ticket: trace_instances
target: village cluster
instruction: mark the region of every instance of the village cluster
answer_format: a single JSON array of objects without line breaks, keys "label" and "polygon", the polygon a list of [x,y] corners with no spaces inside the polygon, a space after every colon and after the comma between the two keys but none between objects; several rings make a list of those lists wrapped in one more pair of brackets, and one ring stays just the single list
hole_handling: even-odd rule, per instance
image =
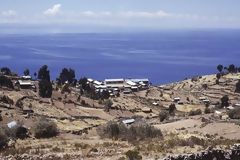
[{"label": "village cluster", "polygon": [[[148,89],[150,85],[149,79],[122,79],[124,78],[118,79],[105,79],[104,81],[100,81],[89,78],[86,80],[88,81],[87,83],[92,85],[95,89],[96,92],[108,91],[110,92],[110,96],[114,96],[116,93],[123,92],[124,94],[128,94],[142,90]],[[32,76],[23,76],[15,82],[15,86],[17,86],[22,89],[36,89],[36,87],[33,80],[32,82]],[[79,88],[82,86],[78,84],[77,83],[76,87]]]},{"label": "village cluster", "polygon": [[120,92],[121,91],[125,94],[129,94],[133,92],[135,92],[146,89],[148,88],[150,84],[148,79],[122,79],[124,78],[118,79],[106,79],[103,81],[99,81],[88,78],[88,83],[92,84],[97,92],[101,92],[105,90],[109,91],[110,92],[110,96],[114,96],[115,94]]}]

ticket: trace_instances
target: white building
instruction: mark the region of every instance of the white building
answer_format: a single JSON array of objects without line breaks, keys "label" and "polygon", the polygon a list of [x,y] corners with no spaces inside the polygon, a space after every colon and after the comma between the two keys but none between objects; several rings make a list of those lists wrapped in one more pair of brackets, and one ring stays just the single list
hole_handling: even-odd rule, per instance
[{"label": "white building", "polygon": [[34,88],[34,85],[31,81],[27,80],[22,81],[24,80],[19,80],[15,83],[17,84],[21,87],[19,88],[25,89],[29,89]]},{"label": "white building", "polygon": [[145,84],[149,84],[149,79],[145,79],[147,78],[143,79],[130,79],[132,82],[139,83],[143,82]]},{"label": "white building", "polygon": [[104,84],[105,82],[105,85],[109,88],[124,88],[124,79],[105,79]]}]

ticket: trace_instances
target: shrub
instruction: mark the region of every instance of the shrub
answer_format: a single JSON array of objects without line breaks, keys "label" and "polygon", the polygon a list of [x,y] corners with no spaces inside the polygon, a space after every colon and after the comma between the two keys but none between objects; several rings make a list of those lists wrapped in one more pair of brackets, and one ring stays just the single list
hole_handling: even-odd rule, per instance
[{"label": "shrub", "polygon": [[105,108],[105,112],[106,110],[108,113],[111,108],[113,104],[113,103],[110,99],[106,99],[108,100],[104,101]]},{"label": "shrub", "polygon": [[236,83],[236,87],[235,92],[240,93],[240,80]]},{"label": "shrub", "polygon": [[12,129],[14,134],[15,138],[23,139],[28,137],[28,132],[27,128],[26,128],[21,125],[18,125]]},{"label": "shrub", "polygon": [[0,128],[0,149],[1,149],[7,145],[8,139],[7,135],[6,134],[5,130],[1,125]]},{"label": "shrub", "polygon": [[12,82],[8,77],[4,76],[0,76],[0,86],[5,86],[5,87],[13,89],[14,87]]},{"label": "shrub", "polygon": [[[135,134],[136,140],[137,139],[153,138],[162,137],[162,133],[161,130],[157,129],[156,128],[152,126],[147,124],[142,124],[144,125],[135,125],[137,126],[132,125],[129,130],[130,131],[130,134],[134,135]],[[136,131],[137,134],[136,135],[135,132]],[[131,133],[132,132],[133,130],[133,133]]]},{"label": "shrub", "polygon": [[229,105],[229,97],[226,95],[222,97],[221,100],[221,107],[228,107]]},{"label": "shrub", "polygon": [[58,134],[58,130],[56,124],[53,122],[46,119],[42,119],[44,118],[40,119],[40,120],[36,122],[34,129],[33,127],[35,137],[38,138],[48,138],[56,136]]},{"label": "shrub", "polygon": [[176,107],[174,103],[172,103],[169,107],[169,113],[170,115],[174,114],[174,113],[176,109]]},{"label": "shrub", "polygon": [[206,90],[208,87],[208,85],[206,84],[202,84],[202,88]]},{"label": "shrub", "polygon": [[5,132],[7,136],[8,137],[12,139],[16,139],[20,138],[18,139],[23,139],[28,137],[28,132],[27,128],[23,127],[23,125],[21,124],[17,124],[17,125],[11,128],[5,128]]},{"label": "shrub", "polygon": [[212,112],[210,108],[206,107],[204,111],[205,114],[208,114]]},{"label": "shrub", "polygon": [[105,125],[99,128],[98,129],[98,133],[101,137],[108,138],[118,139],[120,134],[122,134],[123,136],[125,130],[126,132],[127,128],[122,124],[119,124],[116,122],[111,121],[109,122]]},{"label": "shrub", "polygon": [[161,130],[154,128],[154,127],[147,124],[133,125],[129,127],[126,127],[123,123],[119,123],[110,121],[105,125],[100,128],[98,128],[98,134],[102,137],[104,137],[116,139],[128,140],[129,142],[133,142],[137,140],[143,140],[149,138],[160,138],[163,136]]},{"label": "shrub", "polygon": [[240,119],[240,108],[236,108],[234,109],[229,111],[228,114],[229,118],[234,119]]},{"label": "shrub", "polygon": [[86,106],[84,105],[88,105],[87,104],[85,100],[81,100],[81,105]]},{"label": "shrub", "polygon": [[14,101],[12,99],[5,95],[1,96],[0,97],[0,101],[7,104],[12,105],[14,104]]},{"label": "shrub", "polygon": [[191,110],[189,113],[189,116],[201,115],[202,113],[203,112],[199,109],[195,110]]},{"label": "shrub", "polygon": [[168,118],[169,114],[167,111],[164,110],[160,112],[159,115],[160,122],[162,122]]},{"label": "shrub", "polygon": [[142,158],[142,156],[138,154],[140,153],[136,150],[129,150],[125,153],[127,157],[129,160],[141,160]]},{"label": "shrub", "polygon": [[120,133],[120,129],[118,124],[116,123],[109,123],[107,127],[107,131],[110,137],[115,138],[117,139]]}]

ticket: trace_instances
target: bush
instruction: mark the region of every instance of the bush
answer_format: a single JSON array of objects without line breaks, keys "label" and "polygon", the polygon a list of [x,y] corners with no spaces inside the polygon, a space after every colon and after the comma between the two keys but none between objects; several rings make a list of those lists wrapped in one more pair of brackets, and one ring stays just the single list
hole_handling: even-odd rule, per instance
[{"label": "bush", "polygon": [[110,138],[117,139],[121,136],[119,135],[124,135],[124,133],[127,129],[125,125],[121,123],[122,124],[119,124],[116,122],[111,121],[109,122],[105,125],[102,126],[98,128],[98,133],[101,137],[106,138]]},{"label": "bush", "polygon": [[169,107],[169,113],[170,115],[174,115],[175,113],[176,107],[174,103],[172,103]]},{"label": "bush", "polygon": [[141,160],[142,158],[142,156],[138,154],[140,153],[136,150],[130,150],[125,153],[128,159],[131,160]]},{"label": "bush", "polygon": [[106,131],[109,135],[112,139],[113,138],[117,139],[119,136],[120,132],[120,128],[118,124],[116,123],[109,123],[107,126],[107,130]]},{"label": "bush", "polygon": [[221,100],[221,107],[228,107],[229,105],[229,97],[226,95],[222,97]]},{"label": "bush", "polygon": [[111,108],[113,104],[113,103],[110,99],[106,99],[108,100],[104,101],[105,111],[109,112],[109,111]]},{"label": "bush", "polygon": [[236,83],[236,87],[235,92],[240,93],[240,80]]},{"label": "bush", "polygon": [[14,104],[14,101],[7,96],[5,95],[1,96],[0,97],[0,101],[7,104],[12,105]]},{"label": "bush", "polygon": [[234,119],[240,119],[240,108],[236,108],[234,109],[229,111],[228,114],[229,118]]},{"label": "bush", "polygon": [[123,123],[119,123],[110,121],[105,125],[100,128],[98,128],[98,133],[101,137],[108,138],[117,139],[128,140],[129,142],[133,142],[137,140],[143,140],[149,138],[159,138],[163,136],[161,130],[154,128],[154,127],[147,124],[135,125],[130,126],[129,128],[124,125]]},{"label": "bush", "polygon": [[27,128],[23,127],[23,125],[21,124],[17,124],[17,125],[11,128],[5,128],[5,132],[7,136],[8,137],[12,139],[16,139],[20,138],[18,139],[23,139],[28,137],[28,132]]},{"label": "bush", "polygon": [[169,114],[167,111],[164,110],[160,112],[159,115],[160,122],[162,122],[168,118]]},{"label": "bush", "polygon": [[0,76],[0,86],[5,86],[5,87],[13,89],[14,87],[12,82],[8,77],[4,76]]},{"label": "bush", "polygon": [[38,138],[48,138],[56,136],[58,133],[57,125],[53,122],[46,119],[42,119],[44,118],[40,119],[40,120],[36,122],[34,129],[33,127],[35,137]]},{"label": "bush", "polygon": [[8,138],[6,134],[5,130],[1,125],[0,128],[0,149],[4,148],[6,146],[8,142]]},{"label": "bush", "polygon": [[206,90],[208,87],[208,85],[206,84],[202,84],[202,88]]},{"label": "bush", "polygon": [[203,112],[199,109],[195,110],[191,110],[189,113],[189,116],[201,115],[202,113]]},{"label": "bush", "polygon": [[[161,137],[162,137],[162,133],[161,130],[157,129],[154,127],[150,125],[146,124],[141,124],[143,125],[135,125],[137,126],[132,125],[129,130],[131,135],[135,135],[136,139],[154,138]],[[135,134],[135,130],[136,132],[138,134]],[[135,140],[134,138],[133,140]]]},{"label": "bush", "polygon": [[208,114],[212,112],[210,108],[206,107],[204,111],[205,114]]},{"label": "bush", "polygon": [[27,128],[26,128],[21,125],[18,125],[12,129],[14,134],[15,138],[23,139],[28,137],[28,132]]}]

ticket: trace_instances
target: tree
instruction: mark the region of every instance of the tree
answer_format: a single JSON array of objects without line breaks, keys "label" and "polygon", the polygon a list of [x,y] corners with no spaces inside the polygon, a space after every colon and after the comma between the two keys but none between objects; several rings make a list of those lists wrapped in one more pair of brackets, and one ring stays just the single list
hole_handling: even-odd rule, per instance
[{"label": "tree", "polygon": [[41,80],[39,83],[39,95],[44,98],[50,98],[52,95],[52,88],[53,90],[51,82],[44,79],[45,80]]},{"label": "tree", "polygon": [[169,113],[170,115],[174,115],[174,113],[176,109],[176,107],[174,103],[172,103],[169,107]]},{"label": "tree", "polygon": [[240,93],[240,79],[236,84],[236,88],[235,92]]},{"label": "tree", "polygon": [[228,70],[231,74],[232,73],[236,72],[236,69],[234,64],[230,64],[232,65],[229,65]]},{"label": "tree", "polygon": [[35,80],[37,76],[37,73],[35,71],[34,74]]},{"label": "tree", "polygon": [[240,72],[240,66],[238,69],[238,72]]},{"label": "tree", "polygon": [[1,68],[1,70],[2,74],[3,72],[3,75],[11,75],[11,71],[8,67],[5,67]]},{"label": "tree", "polygon": [[45,65],[41,67],[38,72],[38,79],[43,80],[51,81],[50,80],[50,73],[48,69],[48,67],[49,66]]},{"label": "tree", "polygon": [[218,71],[221,72],[223,71],[223,65],[219,64],[217,67]]},{"label": "tree", "polygon": [[229,97],[226,95],[222,97],[221,100],[221,107],[228,107],[229,105]]},{"label": "tree", "polygon": [[27,76],[31,75],[30,74],[30,73],[29,69],[25,69],[24,71],[24,75]]},{"label": "tree", "polygon": [[217,81],[216,79],[216,84],[219,84],[219,79],[221,78],[221,74],[219,73],[217,73],[216,75]]},{"label": "tree", "polygon": [[219,73],[218,74],[217,72],[216,77],[218,80],[221,78],[221,74]]},{"label": "tree", "polygon": [[88,83],[88,79],[85,77],[84,77],[79,80],[79,84],[80,84],[83,90],[85,90],[89,91],[90,87]]},{"label": "tree", "polygon": [[4,76],[0,76],[0,86],[3,86],[13,89],[14,87],[12,82],[8,77]]},{"label": "tree", "polygon": [[75,77],[75,71],[73,69],[69,68],[70,69],[64,68],[63,68],[60,74],[59,79],[61,83],[62,84],[66,82],[67,80],[70,84],[74,81]]},{"label": "tree", "polygon": [[0,127],[0,149],[1,149],[6,146],[8,142],[8,138],[4,129],[1,125]]}]

